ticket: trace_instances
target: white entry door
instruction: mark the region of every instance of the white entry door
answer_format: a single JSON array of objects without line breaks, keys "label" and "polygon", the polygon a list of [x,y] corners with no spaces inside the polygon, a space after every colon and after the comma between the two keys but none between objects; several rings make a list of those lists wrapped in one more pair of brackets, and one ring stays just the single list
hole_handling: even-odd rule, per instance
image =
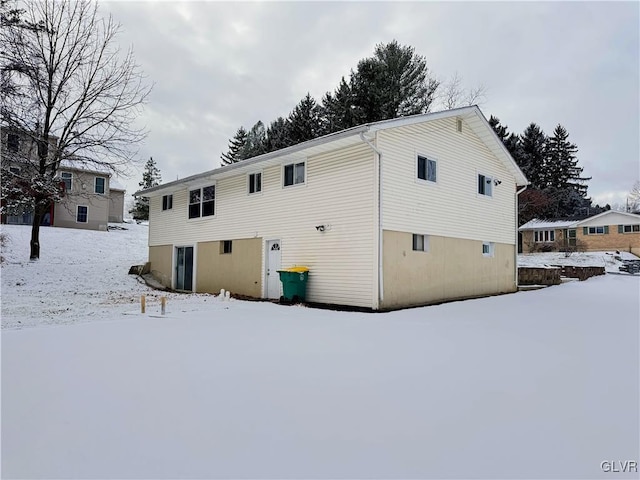
[{"label": "white entry door", "polygon": [[270,299],[280,299],[280,287],[281,285],[278,272],[277,271],[281,269],[281,259],[280,240],[270,240],[266,242],[267,258],[267,263],[265,267],[266,273],[266,296]]}]

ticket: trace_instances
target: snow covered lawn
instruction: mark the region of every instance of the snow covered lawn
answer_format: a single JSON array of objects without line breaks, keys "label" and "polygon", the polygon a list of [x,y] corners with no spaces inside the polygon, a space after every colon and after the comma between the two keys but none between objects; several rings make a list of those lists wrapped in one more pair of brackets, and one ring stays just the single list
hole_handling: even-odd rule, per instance
[{"label": "snow covered lawn", "polygon": [[[123,247],[143,231],[100,233],[104,238],[89,236],[103,255],[91,256],[92,247],[70,241],[76,231],[46,233],[66,237],[79,261],[70,267],[62,253],[45,260],[46,242],[41,263],[9,263],[2,268],[2,478],[617,478],[634,478],[638,475],[603,473],[600,462],[639,460],[639,357],[640,277],[610,275],[535,291],[381,314],[349,313],[239,301],[223,302],[206,294],[170,297],[167,316],[137,314],[136,297],[147,289],[121,271],[97,273],[86,262],[89,255],[102,270],[105,262],[141,263],[144,259]],[[39,300],[66,296],[70,311],[50,313]],[[84,289],[93,293],[86,309],[72,292]],[[12,283],[19,277],[25,279],[24,289]],[[114,248],[99,245],[107,237]]]},{"label": "snow covered lawn", "polygon": [[[525,254],[518,254],[518,266],[538,267],[551,265],[558,266],[567,266],[590,267],[592,266],[605,267],[605,271],[609,273],[620,273],[619,268],[623,263],[623,259],[636,260],[639,258],[628,252],[623,252],[610,251],[608,252],[576,252],[567,257],[561,252],[548,252]],[[627,275],[624,271],[622,274]]]}]

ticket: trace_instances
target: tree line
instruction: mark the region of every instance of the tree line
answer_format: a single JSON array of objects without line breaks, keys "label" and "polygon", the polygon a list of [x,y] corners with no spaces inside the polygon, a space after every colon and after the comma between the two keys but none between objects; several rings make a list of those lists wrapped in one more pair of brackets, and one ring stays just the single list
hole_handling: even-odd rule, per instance
[{"label": "tree line", "polygon": [[279,117],[266,125],[261,120],[248,129],[241,126],[229,142],[228,151],[221,155],[222,164],[226,165],[359,125],[409,115],[427,113],[434,104],[440,103],[446,108],[472,104],[484,97],[484,90],[482,86],[466,90],[461,86],[461,79],[457,73],[446,84],[439,80],[428,70],[426,57],[416,54],[413,47],[401,45],[394,40],[388,43],[376,45],[373,56],[360,60],[355,70],[351,70],[348,80],[342,77],[334,91],[326,93],[319,102],[308,93],[303,97],[286,118]]},{"label": "tree line", "polygon": [[502,125],[497,117],[490,116],[489,123],[531,184],[519,196],[519,221],[520,225],[534,218],[566,218],[593,215],[610,209],[609,205],[602,207],[592,204],[591,199],[587,197],[587,182],[592,178],[582,176],[583,169],[577,159],[578,147],[569,140],[569,132],[559,123],[550,136],[546,135],[540,126],[533,122],[519,135],[508,131],[507,125]]}]

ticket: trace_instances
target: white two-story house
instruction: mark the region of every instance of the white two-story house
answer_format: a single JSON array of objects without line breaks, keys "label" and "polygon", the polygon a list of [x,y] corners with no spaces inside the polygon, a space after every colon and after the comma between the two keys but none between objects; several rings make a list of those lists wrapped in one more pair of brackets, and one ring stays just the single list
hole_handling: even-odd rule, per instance
[{"label": "white two-story house", "polygon": [[517,291],[517,193],[528,182],[477,106],[457,109],[366,124],[233,164],[141,191],[136,194],[150,198],[149,257],[152,273],[165,285],[179,291],[217,292],[222,288],[246,296],[277,299],[282,295],[278,269],[303,265],[310,269],[307,291],[308,302],[353,306],[381,310]]}]

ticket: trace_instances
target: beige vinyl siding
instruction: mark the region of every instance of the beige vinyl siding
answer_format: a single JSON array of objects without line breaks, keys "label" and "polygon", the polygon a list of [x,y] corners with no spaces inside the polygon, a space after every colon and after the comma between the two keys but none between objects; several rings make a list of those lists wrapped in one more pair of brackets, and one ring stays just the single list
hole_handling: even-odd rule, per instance
[{"label": "beige vinyl siding", "polygon": [[[378,132],[377,145],[383,156],[383,229],[403,231],[509,244],[515,244],[516,213],[515,208],[515,180],[500,160],[493,155],[485,145],[463,121],[463,133],[457,132],[455,117],[431,122],[395,128]],[[418,154],[437,160],[437,184],[417,181],[416,158]],[[493,186],[493,197],[478,194],[478,174],[491,176],[501,181],[501,185]]]},{"label": "beige vinyl siding", "polygon": [[[307,299],[312,302],[333,303],[369,307],[373,306],[374,286],[376,280],[375,181],[374,157],[371,149],[363,144],[307,158],[306,184],[283,188],[282,166],[273,166],[262,170],[262,192],[250,196],[247,192],[247,172],[216,181],[215,216],[189,220],[187,209],[189,186],[173,193],[173,209],[162,212],[162,196],[150,198],[150,222],[149,245],[184,244],[236,239],[263,238],[261,274],[264,285],[265,240],[281,239],[281,260],[283,268],[295,265],[307,265],[310,269]],[[317,225],[328,225],[324,233],[316,230]],[[211,184],[204,181],[200,186]]]},{"label": "beige vinyl siding", "polygon": [[[107,231],[110,204],[109,199],[109,179],[107,175],[99,175],[94,173],[81,171],[69,170],[72,174],[72,189],[68,191],[60,202],[55,204],[54,211],[54,226]],[[87,223],[80,223],[76,221],[77,206],[88,206],[88,214]],[[105,178],[105,194],[95,194],[94,188],[96,176]]]}]

